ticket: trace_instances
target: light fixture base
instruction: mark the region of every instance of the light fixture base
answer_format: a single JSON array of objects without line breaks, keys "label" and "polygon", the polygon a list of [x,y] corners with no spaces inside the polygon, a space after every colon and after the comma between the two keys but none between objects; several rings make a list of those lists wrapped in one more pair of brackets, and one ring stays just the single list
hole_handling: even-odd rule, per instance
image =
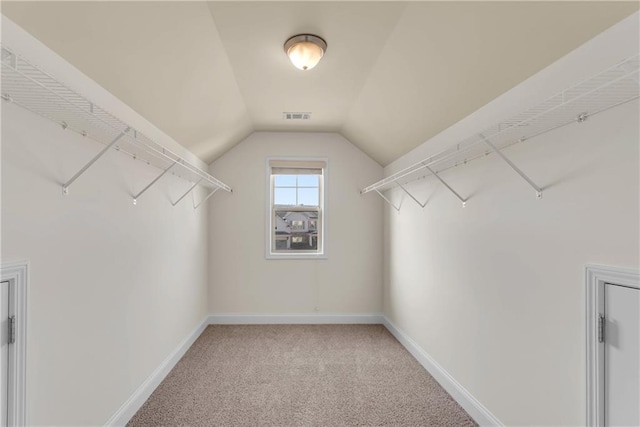
[{"label": "light fixture base", "polygon": [[310,42],[318,45],[325,53],[327,49],[327,44],[325,40],[318,36],[311,34],[299,34],[291,37],[285,42],[284,47],[284,51],[288,54],[290,48],[294,45],[298,43],[305,42]]}]

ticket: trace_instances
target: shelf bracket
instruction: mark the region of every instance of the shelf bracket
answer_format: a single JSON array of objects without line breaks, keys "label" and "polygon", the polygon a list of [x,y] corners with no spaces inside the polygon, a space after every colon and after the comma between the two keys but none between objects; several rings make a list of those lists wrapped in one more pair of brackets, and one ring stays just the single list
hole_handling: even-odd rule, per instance
[{"label": "shelf bracket", "polygon": [[399,212],[400,210],[400,208],[395,206],[390,200],[386,197],[377,189],[373,190],[381,197],[392,207],[397,211]]},{"label": "shelf bracket", "polygon": [[202,178],[201,178],[193,184],[175,203],[173,202],[172,201],[172,206],[174,206],[174,207],[192,191],[202,180]]},{"label": "shelf bracket", "polygon": [[214,194],[220,189],[220,187],[216,187],[215,189],[211,191],[208,195],[201,200],[198,204],[194,205],[194,210],[196,209],[205,202]]},{"label": "shelf bracket", "polygon": [[426,201],[423,203],[420,202],[402,185],[399,182],[395,181],[398,186],[413,200],[422,208],[426,207],[427,201]]},{"label": "shelf bracket", "polygon": [[110,143],[106,146],[93,158],[84,166],[71,178],[67,182],[63,184],[63,194],[66,195],[68,194],[68,187],[78,178],[90,167],[100,158],[118,141],[129,131],[128,127],[124,132],[122,132]]},{"label": "shelf bracket", "polygon": [[159,180],[170,170],[179,162],[175,161],[158,176],[143,189],[137,194],[133,196],[133,204],[136,205],[137,203],[137,199],[143,194],[153,185]]},{"label": "shelf bracket", "polygon": [[516,172],[533,188],[536,190],[536,196],[538,199],[542,198],[542,189],[538,186],[521,170],[502,153],[494,144],[481,134],[479,135],[487,145],[499,156]]},{"label": "shelf bracket", "polygon": [[429,166],[425,164],[424,167],[440,181],[447,189],[451,192],[462,202],[462,206],[465,207],[466,205],[466,199],[465,199],[458,193],[445,181]]}]

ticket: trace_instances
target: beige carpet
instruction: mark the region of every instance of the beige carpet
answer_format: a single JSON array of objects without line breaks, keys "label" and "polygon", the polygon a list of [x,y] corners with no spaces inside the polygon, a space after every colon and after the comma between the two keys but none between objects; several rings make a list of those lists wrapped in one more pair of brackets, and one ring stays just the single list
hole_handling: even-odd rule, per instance
[{"label": "beige carpet", "polygon": [[267,325],[208,327],[133,418],[127,426],[475,426],[474,422],[382,325]]}]

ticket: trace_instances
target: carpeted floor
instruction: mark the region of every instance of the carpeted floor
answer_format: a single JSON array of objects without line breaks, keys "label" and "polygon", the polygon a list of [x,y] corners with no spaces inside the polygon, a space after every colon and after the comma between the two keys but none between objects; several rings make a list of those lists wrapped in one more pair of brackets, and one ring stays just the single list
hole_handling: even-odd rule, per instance
[{"label": "carpeted floor", "polygon": [[221,325],[208,327],[133,418],[127,426],[432,426],[476,426],[473,421],[382,325],[261,325],[233,326]]}]

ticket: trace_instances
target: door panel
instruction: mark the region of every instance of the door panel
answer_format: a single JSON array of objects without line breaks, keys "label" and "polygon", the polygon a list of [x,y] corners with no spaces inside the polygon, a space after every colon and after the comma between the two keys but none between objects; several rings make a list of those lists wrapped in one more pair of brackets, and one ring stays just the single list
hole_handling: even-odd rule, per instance
[{"label": "door panel", "polygon": [[8,332],[9,302],[9,282],[1,282],[1,285],[0,324],[0,332],[1,352],[0,354],[2,374],[0,375],[2,379],[2,384],[0,390],[0,425],[5,427],[8,423],[8,369],[9,347],[8,342],[9,336]]},{"label": "door panel", "polygon": [[622,286],[605,284],[605,313],[606,323],[604,345],[605,426],[640,426],[640,290]]}]

